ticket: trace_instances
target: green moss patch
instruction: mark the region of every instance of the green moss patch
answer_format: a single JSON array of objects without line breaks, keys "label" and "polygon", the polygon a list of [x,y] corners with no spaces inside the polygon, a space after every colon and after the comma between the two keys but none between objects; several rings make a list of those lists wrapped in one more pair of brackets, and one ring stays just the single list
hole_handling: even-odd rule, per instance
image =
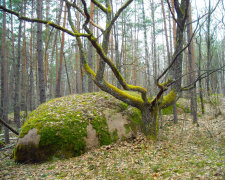
[{"label": "green moss patch", "polygon": [[141,112],[140,110],[136,108],[132,108],[131,114],[130,112],[128,115],[130,122],[129,126],[126,127],[127,131],[126,129],[127,133],[129,131],[128,127],[130,127],[132,131],[137,132],[137,131],[140,127],[142,123],[142,117]]},{"label": "green moss patch", "polygon": [[[53,99],[46,103],[41,105],[35,110],[29,114],[18,138],[23,138],[31,129],[36,128],[37,130],[37,134],[40,135],[40,141],[38,147],[35,147],[36,155],[42,158],[39,160],[48,160],[54,158],[65,158],[82,154],[85,150],[86,145],[85,141],[85,137],[87,137],[87,127],[89,123],[96,131],[99,141],[99,146],[108,145],[112,142],[116,142],[118,138],[117,132],[110,133],[106,118],[105,117],[103,111],[107,109],[118,111],[123,112],[129,114],[130,123],[126,129],[127,132],[131,130],[136,130],[141,121],[141,116],[140,111],[135,108],[130,107],[126,104],[116,99],[110,95],[102,92],[90,93],[79,95],[74,95]],[[20,162],[20,151],[24,151],[24,147],[16,146],[14,150],[14,159]],[[30,148],[28,151],[32,151]]]},{"label": "green moss patch", "polygon": [[100,117],[102,116],[96,116],[91,122],[91,123],[93,127],[96,131],[98,135],[100,144],[100,146],[105,145],[109,145],[111,142],[111,138],[110,133],[108,127],[108,125],[104,116]]}]

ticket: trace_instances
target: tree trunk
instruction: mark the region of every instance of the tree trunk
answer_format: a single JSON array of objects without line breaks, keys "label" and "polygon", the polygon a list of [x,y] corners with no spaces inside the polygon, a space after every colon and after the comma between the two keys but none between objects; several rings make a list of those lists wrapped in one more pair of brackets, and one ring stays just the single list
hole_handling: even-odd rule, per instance
[{"label": "tree trunk", "polygon": [[210,30],[211,24],[211,0],[209,0],[208,14],[207,25],[207,35],[206,39],[207,45],[207,74],[206,83],[207,95],[210,96],[210,81],[209,72],[211,65],[211,34]]},{"label": "tree trunk", "polygon": [[[14,32],[14,28],[13,23],[14,25],[13,16],[12,14],[11,16],[11,41],[12,45],[11,43],[12,47],[12,70],[11,77],[10,88],[11,90],[9,95],[11,99],[10,103],[11,101],[10,107],[13,107],[15,92],[14,93],[15,79],[14,74],[16,70],[16,64],[15,49],[15,43]],[[12,11],[12,0],[10,0],[10,8]]]},{"label": "tree trunk", "polygon": [[[64,46],[64,42],[65,36],[63,31],[62,34],[61,44],[60,55],[60,59],[58,73],[58,78],[56,84],[56,97],[60,97],[61,95],[61,84],[62,68],[63,56]],[[64,16],[63,27],[67,26],[66,25],[66,6],[65,4],[64,11]]]},{"label": "tree trunk", "polygon": [[[155,83],[158,75],[157,61],[156,50],[156,35],[155,20],[155,5],[153,0],[151,2],[151,9],[152,25],[152,47],[153,63],[153,71],[154,77],[154,81]],[[155,88],[154,91],[155,92],[156,92]]]},{"label": "tree trunk", "polygon": [[154,140],[157,140],[158,134],[158,128],[159,130],[158,121],[158,108],[156,106],[152,108],[151,110],[149,106],[145,105],[141,111],[142,115],[142,120],[143,124],[142,129],[143,133],[148,137]]},{"label": "tree trunk", "polygon": [[[173,19],[173,36],[174,44],[174,48],[175,50],[176,40],[176,22],[174,18]],[[174,14],[175,17],[175,9],[174,4],[174,0],[171,0],[172,9],[172,13]]]},{"label": "tree trunk", "polygon": [[[119,54],[119,45],[118,38],[119,34],[118,36],[118,31],[116,31],[117,27],[116,29],[117,25],[117,22],[114,27],[114,34],[115,48],[115,61],[117,69],[121,72],[121,64]],[[121,86],[119,82],[117,80],[117,87],[120,88],[121,88]]]},{"label": "tree trunk", "polygon": [[164,24],[165,32],[166,46],[167,50],[168,64],[170,64],[171,60],[170,61],[171,58],[169,46],[168,34],[166,33],[168,33],[167,30],[166,18],[164,4],[163,0],[161,0],[161,4],[162,8],[163,18]]},{"label": "tree trunk", "polygon": [[[183,54],[179,52],[181,52],[183,48],[184,38],[183,39],[185,29],[185,25],[187,18],[187,13],[189,1],[187,0],[182,0],[180,4],[179,1],[174,1],[172,0],[172,6],[174,6],[176,10],[177,16],[176,22],[178,23],[176,30],[176,37],[175,46],[175,50],[173,54],[173,59],[176,55],[177,57],[172,66],[171,71],[172,76],[175,81],[175,82],[172,86],[172,87],[178,94],[181,90],[182,72]],[[175,100],[173,104],[174,118],[174,123],[176,123],[178,122],[176,110],[176,104]],[[184,11],[183,13],[181,10],[181,9]]]},{"label": "tree trunk", "polygon": [[[45,66],[45,86],[47,90],[48,86],[48,42],[50,38],[49,35],[49,26],[47,23],[45,33],[45,50],[44,54],[45,62],[44,60]],[[46,19],[48,22],[49,18],[49,0],[46,0]]]},{"label": "tree trunk", "polygon": [[[54,56],[56,60],[56,80],[57,82],[58,72],[57,74],[58,66],[58,52],[57,43],[59,31],[60,30],[56,29],[55,34],[54,43],[53,41],[52,51],[51,66],[50,81],[50,97],[51,99],[54,95],[53,94],[53,89],[54,85],[53,80],[53,66]],[[63,6],[63,2],[64,1],[60,0],[59,9],[59,11],[56,15],[57,20],[57,24],[61,25],[60,24],[62,11]]]},{"label": "tree trunk", "polygon": [[[188,24],[187,29],[187,37],[189,43],[190,41],[191,41],[189,48],[188,46],[188,64],[189,80],[189,84],[193,83],[195,80],[196,79],[195,74],[195,70],[194,53],[194,44],[191,40],[192,35],[193,37],[192,23],[191,6],[190,0],[189,2],[188,16],[187,20]],[[191,113],[193,117],[193,123],[197,123],[197,102],[196,85],[194,88],[190,90],[191,100],[191,105],[190,103],[191,109]]]},{"label": "tree trunk", "polygon": [[[88,42],[88,65],[91,66],[89,67],[93,69],[93,64],[94,60],[93,57],[94,59],[93,51],[93,47],[91,43],[92,42]],[[93,92],[94,88],[94,84],[91,78],[88,78],[88,92]],[[93,20],[94,16],[94,7],[95,9],[94,3],[90,2],[90,19]],[[89,28],[92,33],[93,33],[93,26],[90,22]]]},{"label": "tree trunk", "polygon": [[[14,120],[17,126],[17,128],[20,128],[21,124],[20,123],[20,101],[19,103],[20,95],[20,68],[21,52],[21,45],[22,29],[22,22],[20,19],[19,26],[18,40],[17,55],[17,59],[16,70],[14,75],[15,79],[15,88],[14,111]],[[24,1],[22,0],[21,7],[21,14],[23,13],[23,9]]]},{"label": "tree trunk", "polygon": [[[199,33],[199,39],[200,37],[199,45],[197,42],[198,46],[199,53],[198,62],[198,76],[200,77],[201,73],[201,67],[202,55],[201,51],[202,49],[201,44],[202,42],[201,33]],[[201,78],[200,78],[199,83],[199,93],[201,105],[202,114],[206,113],[205,112],[205,110],[203,98],[203,90]]]},{"label": "tree trunk", "polygon": [[[42,25],[41,23],[37,23],[37,51],[38,67],[39,85],[40,98],[40,102],[41,104],[45,102],[46,102],[46,94],[45,90],[44,73],[43,58],[43,54],[42,33]],[[42,19],[42,14],[43,4],[42,0],[37,0],[37,17],[38,19]]]},{"label": "tree trunk", "polygon": [[144,0],[142,0],[142,14],[143,20],[144,32],[144,36],[145,52],[145,61],[147,72],[146,71],[147,88],[150,94],[151,94],[150,89],[151,89],[150,86],[151,88],[150,79],[150,71],[149,56],[148,50],[147,35],[147,31],[146,22],[145,22],[146,20],[144,6]]},{"label": "tree trunk", "polygon": [[[27,107],[26,94],[26,23],[24,20],[24,27],[23,38],[22,55],[22,78],[21,82],[22,80],[21,87],[22,90],[21,95],[21,109],[22,111],[26,111]],[[24,0],[24,16],[26,16],[26,3]]]},{"label": "tree trunk", "polygon": [[[7,123],[8,123],[8,72],[7,65],[6,48],[6,12],[3,12],[2,37],[2,41],[1,48],[2,46],[1,59],[2,57],[1,66],[1,88],[1,100],[2,100],[1,104],[3,120]],[[5,127],[5,144],[7,144],[10,142],[9,139],[9,133],[8,128]],[[3,3],[4,8],[6,5],[6,1],[4,0]]]},{"label": "tree trunk", "polygon": [[[30,72],[29,76],[30,76],[29,82],[30,80],[29,85],[29,109],[31,112],[34,108],[34,106],[33,95],[34,95],[33,90],[34,90],[33,88],[34,82],[33,67],[33,26],[31,23],[31,29],[30,44]],[[31,16],[33,19],[33,8],[34,4],[33,0],[32,1],[32,11]]]}]

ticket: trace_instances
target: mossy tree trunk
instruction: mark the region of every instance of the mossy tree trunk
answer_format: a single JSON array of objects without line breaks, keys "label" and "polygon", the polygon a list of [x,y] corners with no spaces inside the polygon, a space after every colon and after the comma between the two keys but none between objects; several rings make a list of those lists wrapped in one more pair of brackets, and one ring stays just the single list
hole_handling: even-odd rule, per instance
[{"label": "mossy tree trunk", "polygon": [[149,105],[145,105],[141,110],[142,116],[143,127],[142,125],[142,130],[145,135],[151,139],[156,140],[157,140],[158,134],[158,112],[159,108],[157,107],[149,107]]}]

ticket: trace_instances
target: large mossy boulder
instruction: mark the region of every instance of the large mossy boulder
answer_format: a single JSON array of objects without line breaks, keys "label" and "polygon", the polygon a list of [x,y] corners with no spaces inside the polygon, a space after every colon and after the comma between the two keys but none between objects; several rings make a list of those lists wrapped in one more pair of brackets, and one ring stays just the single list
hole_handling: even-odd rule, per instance
[{"label": "large mossy boulder", "polygon": [[40,162],[53,159],[54,157],[59,158],[66,158],[80,155],[87,150],[104,145],[108,145],[121,139],[125,139],[130,138],[135,135],[141,123],[141,114],[139,110],[128,105],[103,92],[99,92],[97,93],[90,93],[79,95],[72,95],[54,99],[46,103],[41,105],[28,116],[21,130],[18,141],[14,149],[14,159],[18,162]]}]

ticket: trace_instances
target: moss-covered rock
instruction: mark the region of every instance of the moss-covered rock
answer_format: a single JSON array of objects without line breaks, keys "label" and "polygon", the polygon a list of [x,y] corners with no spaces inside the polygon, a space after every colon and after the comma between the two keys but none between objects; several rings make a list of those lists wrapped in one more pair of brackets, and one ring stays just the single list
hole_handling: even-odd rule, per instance
[{"label": "moss-covered rock", "polygon": [[108,94],[101,92],[96,93],[90,93],[79,95],[74,95],[53,99],[46,103],[41,105],[28,116],[21,130],[17,144],[14,149],[14,159],[18,162],[39,162],[49,160],[55,157],[60,158],[66,158],[79,155],[91,148],[109,144],[120,139],[129,138],[135,134],[141,122],[141,116],[140,111],[135,108],[126,105]]}]

